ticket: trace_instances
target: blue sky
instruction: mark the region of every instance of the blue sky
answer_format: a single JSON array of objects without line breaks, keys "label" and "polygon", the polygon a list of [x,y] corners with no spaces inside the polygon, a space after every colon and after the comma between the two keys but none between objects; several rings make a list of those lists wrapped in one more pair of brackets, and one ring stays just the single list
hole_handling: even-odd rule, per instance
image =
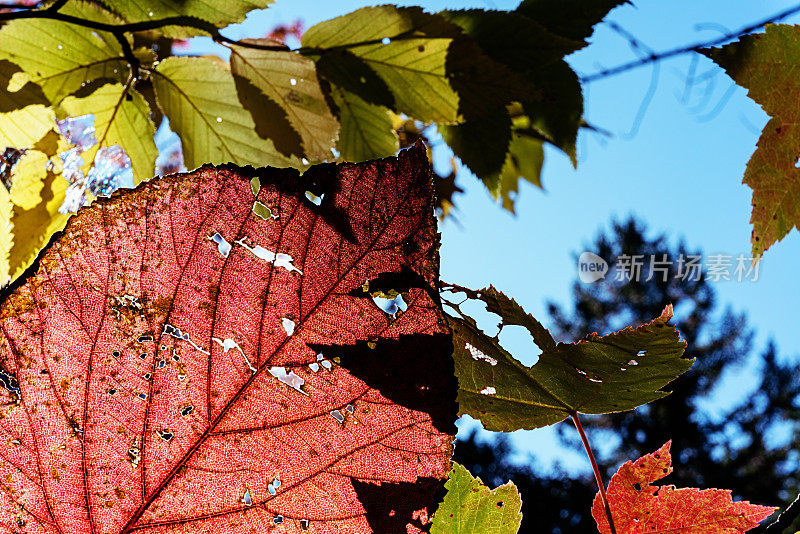
[{"label": "blue sky", "polygon": [[[514,216],[501,210],[465,168],[459,175],[459,183],[468,192],[457,199],[459,224],[447,220],[443,225],[442,279],[477,288],[492,284],[511,295],[546,324],[545,302],[550,299],[569,306],[571,285],[577,274],[575,258],[612,219],[636,215],[655,233],[665,233],[709,254],[749,254],[751,190],[741,183],[745,167],[768,116],[707,59],[698,59],[697,72],[710,72],[710,84],[694,88],[685,101],[685,79],[691,60],[687,55],[659,63],[657,83],[653,84],[653,67],[645,67],[587,85],[585,92],[585,118],[612,135],[605,137],[586,131],[580,135],[578,170],[557,150],[548,150],[543,175],[544,191],[523,183]],[[639,0],[613,11],[610,18],[656,51],[710,39],[792,6],[791,1],[683,0]],[[758,282],[723,282],[715,284],[720,304],[747,313],[756,331],[759,348],[772,338],[787,358],[800,354],[794,305],[800,294],[800,236],[796,230],[764,254]],[[278,0],[270,9],[252,14],[245,23],[225,30],[230,37],[261,36],[276,24],[303,19],[307,26],[372,3],[356,0],[325,2],[306,0]],[[606,24],[599,25],[588,47],[568,59],[582,75],[636,58],[628,43]],[[583,469],[584,458],[557,447],[552,429],[514,433],[514,441],[523,455],[531,451],[544,466],[558,460],[571,469]],[[752,386],[752,362],[726,378],[709,409],[724,410]],[[430,0],[397,4],[421,5],[431,10],[470,7],[510,9],[518,2],[503,0],[475,0],[464,2]],[[528,364],[534,361],[532,346],[521,333],[509,331],[502,340]],[[445,156],[434,163],[446,167]],[[648,107],[641,108],[651,90]],[[786,21],[800,23],[800,16]]]}]

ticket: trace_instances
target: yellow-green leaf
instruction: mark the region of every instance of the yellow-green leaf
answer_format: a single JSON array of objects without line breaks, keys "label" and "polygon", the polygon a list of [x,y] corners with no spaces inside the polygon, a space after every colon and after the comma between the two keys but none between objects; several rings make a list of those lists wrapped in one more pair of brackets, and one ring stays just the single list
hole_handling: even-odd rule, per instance
[{"label": "yellow-green leaf", "polygon": [[302,46],[316,49],[322,62],[326,50],[336,54],[339,49],[343,48],[370,67],[389,87],[394,98],[396,110],[425,121],[454,122],[458,116],[459,98],[449,82],[446,67],[448,47],[458,33],[449,28],[450,24],[438,17],[422,12],[420,8],[401,8],[387,5],[360,9],[355,12],[320,23],[312,27],[303,35]]},{"label": "yellow-green leaf", "polygon": [[47,155],[37,150],[30,150],[25,152],[14,166],[11,175],[11,181],[10,198],[14,204],[25,209],[31,209],[41,201],[41,194],[49,160]]},{"label": "yellow-green leaf", "polygon": [[[315,63],[310,59],[287,49],[283,51],[261,50],[244,46],[231,46],[231,70],[234,76],[241,76],[253,84],[270,102],[264,102],[264,99],[243,102],[258,126],[266,128],[273,124],[285,131],[282,123],[287,121],[299,134],[302,141],[302,151],[299,146],[289,152],[316,161],[332,159],[331,149],[335,143],[339,126],[326,102],[317,79]],[[249,39],[242,42],[250,44],[279,45],[274,41],[263,39]],[[269,136],[278,148],[282,137],[279,130],[277,135]],[[274,103],[279,106],[268,105]]]},{"label": "yellow-green leaf", "polygon": [[64,195],[67,185],[67,181],[51,172],[47,172],[42,184],[41,193],[37,203],[29,209],[17,205],[13,206],[13,225],[15,238],[9,256],[9,280],[16,278],[31,264],[41,249],[48,241],[53,234],[63,228],[70,215],[57,212],[64,199]]},{"label": "yellow-green leaf", "polygon": [[491,490],[478,478],[473,477],[461,464],[453,463],[448,480],[445,484],[446,494],[434,516],[430,534],[516,534],[520,527],[522,516],[520,512],[522,503],[520,494],[512,481]]},{"label": "yellow-green leaf", "polygon": [[13,205],[8,191],[4,186],[0,185],[0,283],[6,283],[9,279],[11,267],[9,259],[14,242],[13,227],[12,219],[13,215]]},{"label": "yellow-green leaf", "polygon": [[43,105],[31,105],[22,109],[0,114],[0,147],[13,147],[19,149],[25,149],[33,147],[47,132],[55,127],[55,117],[52,109]]},{"label": "yellow-green leaf", "polygon": [[[242,22],[249,11],[268,7],[274,0],[183,0],[179,1],[171,0],[115,0],[108,2],[109,8],[129,22],[138,22],[175,17],[189,17],[203,20],[221,28],[234,23]],[[176,38],[183,38],[195,35],[207,35],[207,32],[186,26],[171,26],[161,30],[166,35]]]},{"label": "yellow-green leaf", "polygon": [[170,57],[161,62],[153,74],[152,78],[159,106],[170,121],[170,126],[181,138],[186,166],[191,169],[207,163],[233,162],[242,165],[266,166],[300,166],[298,161],[284,156],[277,151],[273,143],[258,136],[252,117],[237,98],[235,83],[232,74],[206,58]]},{"label": "yellow-green leaf", "polygon": [[[10,21],[0,29],[0,59],[6,59],[17,65],[37,84],[52,103],[58,103],[64,98],[96,80],[110,80],[124,83],[131,73],[119,43],[112,34],[56,20],[44,19],[27,19]],[[111,15],[87,3],[71,2],[66,10],[70,15],[106,22],[116,21]]]},{"label": "yellow-green leaf", "polygon": [[95,117],[95,137],[100,141],[81,156],[90,165],[100,147],[118,145],[125,150],[130,159],[136,184],[150,178],[154,175],[157,151],[154,141],[155,128],[149,117],[149,107],[142,95],[130,88],[118,84],[102,86],[86,98],[68,97],[62,102],[61,109],[67,114],[74,117],[92,113]]},{"label": "yellow-green leaf", "polygon": [[[28,74],[23,73],[18,66],[6,60],[0,60],[0,113],[6,113],[15,110],[21,109],[27,106],[36,104],[49,105],[49,102],[39,87],[29,81],[23,83],[21,87],[17,87],[20,75],[29,78]],[[11,84],[13,78],[15,83]]]},{"label": "yellow-green leaf", "polygon": [[368,103],[357,95],[339,87],[333,85],[331,95],[336,105],[341,127],[337,146],[342,160],[356,162],[387,157],[395,154],[399,148],[397,135],[393,127],[389,109],[384,106]]}]

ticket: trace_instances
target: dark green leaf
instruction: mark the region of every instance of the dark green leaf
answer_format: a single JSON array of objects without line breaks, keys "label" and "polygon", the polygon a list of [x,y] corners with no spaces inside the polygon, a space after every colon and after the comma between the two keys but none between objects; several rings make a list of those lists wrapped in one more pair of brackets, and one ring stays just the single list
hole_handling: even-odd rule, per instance
[{"label": "dark green leaf", "polygon": [[450,319],[453,335],[455,367],[459,382],[459,411],[481,420],[487,430],[502,431],[538,428],[556,423],[575,413],[597,414],[629,410],[667,395],[661,388],[691,367],[693,361],[681,357],[685,348],[675,327],[668,324],[673,312],[669,305],[659,318],[636,329],[630,328],[605,336],[594,334],[576,343],[559,343],[555,348],[543,351],[536,364],[531,367],[524,366],[503,349],[495,338],[491,338],[478,329],[474,322],[463,317]]},{"label": "dark green leaf", "polygon": [[488,176],[483,179],[484,184],[495,199],[500,201],[505,209],[513,213],[515,212],[515,203],[518,192],[520,180],[525,180],[539,187],[542,187],[540,177],[544,159],[543,142],[537,138],[517,133],[513,133],[502,169],[499,173]]},{"label": "dark green leaf", "polygon": [[591,36],[595,25],[603,20],[608,13],[617,6],[628,3],[628,0],[523,0],[517,8],[517,12],[536,20],[552,32],[563,37],[576,41],[575,51],[586,45],[585,40]]},{"label": "dark green leaf", "polygon": [[471,120],[462,124],[452,125],[440,125],[437,130],[456,156],[479,178],[485,178],[491,175],[499,173],[504,164],[511,139],[511,120],[504,107],[497,112],[485,118]]}]

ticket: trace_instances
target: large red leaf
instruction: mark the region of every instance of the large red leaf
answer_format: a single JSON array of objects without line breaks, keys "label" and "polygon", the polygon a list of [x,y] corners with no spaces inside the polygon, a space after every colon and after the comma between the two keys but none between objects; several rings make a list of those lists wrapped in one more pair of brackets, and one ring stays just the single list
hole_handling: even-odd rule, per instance
[{"label": "large red leaf", "polygon": [[[610,481],[607,495],[617,534],[665,533],[676,534],[698,534],[741,533],[756,527],[760,521],[772,514],[777,508],[751,504],[746,501],[732,501],[730,490],[685,488],[677,489],[673,486],[654,486],[650,484],[672,473],[670,449],[671,441],[656,451],[631,462],[624,463]],[[610,529],[599,492],[594,499],[592,513],[602,534],[610,534]]]},{"label": "large red leaf", "polygon": [[[36,266],[6,294],[0,307],[0,395],[5,403],[0,409],[0,527],[6,532],[97,533],[140,532],[266,532],[281,524],[279,532],[419,532],[437,504],[448,469],[456,407],[451,345],[433,286],[438,275],[438,240],[433,213],[430,167],[420,145],[394,158],[366,164],[316,167],[302,176],[293,170],[201,167],[197,172],[163,178],[81,211],[40,257]],[[390,315],[379,309],[363,286],[368,280],[402,290],[408,310]],[[249,180],[260,178],[257,214]],[[307,189],[324,198],[319,207],[306,198]]]}]

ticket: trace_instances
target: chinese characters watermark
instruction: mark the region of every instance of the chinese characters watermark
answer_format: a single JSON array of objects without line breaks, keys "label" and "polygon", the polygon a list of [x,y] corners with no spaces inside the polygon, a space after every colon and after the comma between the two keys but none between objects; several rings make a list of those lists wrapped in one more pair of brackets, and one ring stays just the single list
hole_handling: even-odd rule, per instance
[{"label": "chinese characters watermark", "polygon": [[731,281],[744,282],[742,281],[756,282],[759,277],[759,263],[755,258],[745,255],[712,254],[704,257],[698,254],[681,254],[676,258],[670,258],[667,254],[653,255],[619,255],[611,267],[602,257],[590,252],[583,252],[578,259],[578,278],[585,283],[593,283],[613,273],[613,280],[622,283],[658,280],[665,282],[671,278],[689,282],[698,281],[703,277],[710,282]]}]

